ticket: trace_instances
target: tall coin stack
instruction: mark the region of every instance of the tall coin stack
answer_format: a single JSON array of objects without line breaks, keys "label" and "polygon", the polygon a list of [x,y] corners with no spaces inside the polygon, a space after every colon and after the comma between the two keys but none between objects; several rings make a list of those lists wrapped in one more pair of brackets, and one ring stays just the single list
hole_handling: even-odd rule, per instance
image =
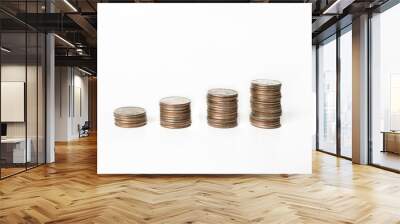
[{"label": "tall coin stack", "polygon": [[119,127],[126,128],[132,128],[144,126],[147,122],[146,114],[145,109],[144,109],[140,107],[119,107],[121,108],[117,108],[114,112],[115,125]]},{"label": "tall coin stack", "polygon": [[208,91],[207,97],[208,113],[207,120],[208,118],[208,124],[213,127],[220,128],[232,128],[237,126],[237,122],[238,114],[237,112],[238,108],[238,99],[237,101],[238,93],[234,90],[229,89],[215,88],[217,89],[212,89]]},{"label": "tall coin stack", "polygon": [[278,128],[281,126],[280,122],[280,118],[282,114],[281,99],[281,82],[274,80],[261,79],[257,79],[252,81],[251,86],[251,107],[252,111],[250,116],[250,120],[253,126],[269,129]]},{"label": "tall coin stack", "polygon": [[166,128],[176,129],[189,127],[191,124],[191,117],[190,100],[184,97],[174,96],[171,97],[167,97],[160,100],[160,125]]}]

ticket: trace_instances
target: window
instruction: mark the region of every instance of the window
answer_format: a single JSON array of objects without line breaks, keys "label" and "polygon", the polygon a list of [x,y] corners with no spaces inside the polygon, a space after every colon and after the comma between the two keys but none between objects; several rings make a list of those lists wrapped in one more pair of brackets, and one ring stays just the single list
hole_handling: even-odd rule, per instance
[{"label": "window", "polygon": [[[41,164],[45,163],[45,60],[46,56],[45,47],[46,42],[45,35],[34,28],[30,28],[22,23],[15,23],[12,28],[0,23],[0,45],[1,49],[0,66],[0,81],[1,99],[0,97],[1,127],[2,137],[0,147],[0,178],[4,178],[37,166]],[[17,13],[40,13],[45,1],[35,1],[33,2],[18,2]],[[0,16],[11,23],[14,19],[0,12]],[[1,2],[0,6],[13,5],[13,2]]]},{"label": "window", "polygon": [[372,164],[395,170],[400,170],[400,75],[400,65],[399,61],[400,55],[400,34],[398,31],[398,26],[400,19],[400,5],[397,5],[379,14],[375,14],[371,19],[371,38],[372,42],[371,55],[372,62],[371,81],[371,106],[370,117],[371,122],[370,129],[372,145],[370,155],[370,160]]},{"label": "window", "polygon": [[319,45],[318,52],[318,149],[324,151],[331,153],[336,153],[336,83],[336,38],[334,37],[324,43]]},{"label": "window", "polygon": [[326,40],[319,44],[317,53],[318,73],[318,148],[319,150],[350,159],[352,156],[352,26],[349,25]]},{"label": "window", "polygon": [[340,154],[345,157],[352,158],[352,37],[351,26],[350,26],[343,31],[340,37],[340,123]]}]

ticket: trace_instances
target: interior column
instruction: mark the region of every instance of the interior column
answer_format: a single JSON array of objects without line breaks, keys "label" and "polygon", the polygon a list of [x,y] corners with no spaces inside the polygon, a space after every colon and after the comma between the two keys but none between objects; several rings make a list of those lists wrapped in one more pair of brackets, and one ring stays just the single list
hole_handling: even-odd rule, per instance
[{"label": "interior column", "polygon": [[368,104],[368,61],[369,63],[368,54],[368,15],[364,14],[352,20],[353,21],[352,28],[352,55],[352,93],[353,97],[352,102],[352,162],[359,164],[368,164]]}]

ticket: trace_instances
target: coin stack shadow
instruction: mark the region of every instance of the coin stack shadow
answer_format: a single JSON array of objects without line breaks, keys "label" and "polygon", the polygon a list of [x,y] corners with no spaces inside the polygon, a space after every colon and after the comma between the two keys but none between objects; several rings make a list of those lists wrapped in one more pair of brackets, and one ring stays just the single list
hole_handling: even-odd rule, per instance
[{"label": "coin stack shadow", "polygon": [[191,124],[191,117],[190,100],[184,97],[172,96],[174,97],[167,97],[160,100],[160,125],[166,128],[176,129],[189,127]]},{"label": "coin stack shadow", "polygon": [[277,128],[281,127],[280,118],[282,114],[281,99],[281,82],[274,80],[261,79],[257,79],[252,81],[251,86],[251,110],[250,121],[252,125],[261,128],[270,129]]},{"label": "coin stack shadow", "polygon": [[235,90],[227,89],[218,88],[214,89],[209,89],[207,96],[207,102],[208,108],[207,110],[208,114],[207,119],[210,126],[218,128],[232,128],[237,126],[238,110],[238,94]]},{"label": "coin stack shadow", "polygon": [[147,121],[145,109],[144,109],[140,107],[119,107],[121,108],[117,108],[114,112],[114,115],[115,125],[119,127],[126,128],[133,128],[140,127],[146,125]]}]

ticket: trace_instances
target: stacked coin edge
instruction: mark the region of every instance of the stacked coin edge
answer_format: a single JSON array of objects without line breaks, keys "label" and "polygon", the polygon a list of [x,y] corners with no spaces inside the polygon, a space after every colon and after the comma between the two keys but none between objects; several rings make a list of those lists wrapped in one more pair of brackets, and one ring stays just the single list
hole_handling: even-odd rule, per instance
[{"label": "stacked coin edge", "polygon": [[[165,97],[160,100],[160,126],[171,129],[178,129],[185,128],[191,126],[191,103],[189,99],[184,97],[173,96],[171,97]],[[167,103],[166,101],[170,100],[173,101],[174,99],[179,101],[179,100],[184,102],[180,103]]]},{"label": "stacked coin edge", "polygon": [[217,128],[232,128],[237,126],[238,112],[237,114],[238,106],[237,101],[238,95],[237,91],[230,89],[218,88],[210,89],[207,94],[207,121],[210,126]]},{"label": "stacked coin edge", "polygon": [[282,114],[281,97],[281,82],[274,80],[262,79],[252,80],[250,91],[251,91],[251,95],[250,99],[251,107],[250,121],[253,126],[260,128],[268,129],[272,129],[281,127],[280,118]]},{"label": "stacked coin edge", "polygon": [[123,128],[134,128],[141,127],[147,124],[147,118],[145,109],[140,107],[134,107],[128,106],[130,107],[120,107],[115,110],[114,111],[114,122],[116,126]]}]

